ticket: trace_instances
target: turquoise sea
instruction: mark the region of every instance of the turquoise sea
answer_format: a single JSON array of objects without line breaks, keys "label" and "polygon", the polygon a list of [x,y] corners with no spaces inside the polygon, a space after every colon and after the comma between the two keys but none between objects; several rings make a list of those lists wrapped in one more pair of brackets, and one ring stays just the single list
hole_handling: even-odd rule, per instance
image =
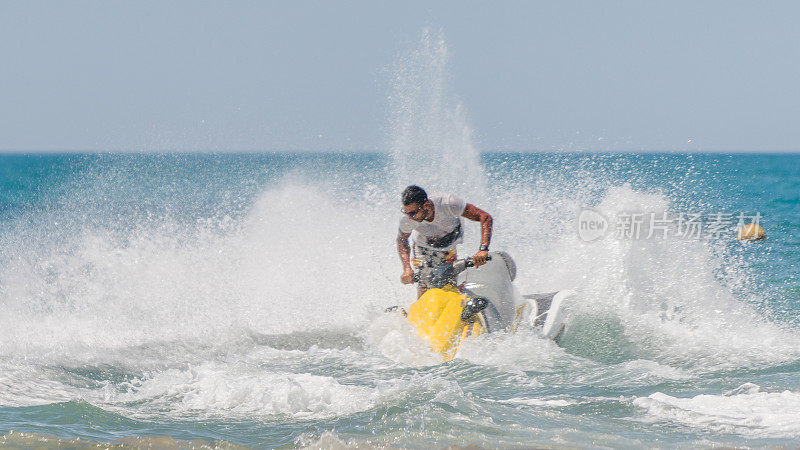
[{"label": "turquoise sea", "polygon": [[[94,443],[177,446],[320,447],[599,447],[800,446],[800,154],[651,154],[416,152],[397,145],[393,153],[245,154],[0,154],[0,437],[0,446],[79,446]],[[559,345],[530,330],[482,336],[467,344],[452,362],[442,363],[416,342],[408,325],[382,313],[386,306],[411,304],[415,290],[398,282],[402,270],[395,249],[400,189],[413,181],[432,191],[453,191],[494,215],[493,249],[509,251],[518,265],[517,287],[524,293],[572,289],[580,294]],[[613,220],[626,213],[759,215],[767,240],[740,243],[732,233],[698,239],[675,236],[632,239],[612,234],[588,243],[578,237],[576,219],[587,205]],[[462,256],[477,250],[478,226],[467,224]]]}]

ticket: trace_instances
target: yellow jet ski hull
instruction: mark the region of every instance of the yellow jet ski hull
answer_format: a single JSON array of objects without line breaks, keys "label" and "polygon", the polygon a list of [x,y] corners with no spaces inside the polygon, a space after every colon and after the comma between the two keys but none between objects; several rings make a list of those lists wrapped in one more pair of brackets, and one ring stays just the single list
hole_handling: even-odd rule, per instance
[{"label": "yellow jet ski hull", "polygon": [[450,285],[443,288],[435,288],[427,290],[409,309],[407,315],[408,320],[415,326],[418,334],[429,343],[431,349],[442,356],[445,361],[450,361],[458,350],[464,338],[483,334],[485,330],[480,321],[480,314],[476,314],[474,319],[466,323],[461,320],[462,311],[468,298]]}]

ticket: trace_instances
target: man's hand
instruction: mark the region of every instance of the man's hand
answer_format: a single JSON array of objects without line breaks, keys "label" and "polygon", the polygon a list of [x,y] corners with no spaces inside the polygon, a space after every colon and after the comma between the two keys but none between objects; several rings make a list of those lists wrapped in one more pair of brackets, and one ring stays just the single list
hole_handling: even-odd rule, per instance
[{"label": "man's hand", "polygon": [[401,282],[404,284],[412,284],[414,281],[414,275],[413,271],[410,267],[405,269],[401,277]]},{"label": "man's hand", "polygon": [[489,252],[487,251],[478,251],[472,258],[473,263],[476,268],[479,267],[487,262],[487,260]]}]

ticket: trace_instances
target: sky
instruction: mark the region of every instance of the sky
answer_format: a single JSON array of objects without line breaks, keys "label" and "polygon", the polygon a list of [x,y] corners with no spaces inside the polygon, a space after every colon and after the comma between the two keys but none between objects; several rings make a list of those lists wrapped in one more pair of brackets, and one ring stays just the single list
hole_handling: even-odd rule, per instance
[{"label": "sky", "polygon": [[481,151],[800,151],[800,26],[800,1],[492,1],[404,2],[264,1],[33,1],[0,0],[0,151],[388,151],[391,142],[390,111],[394,62],[402,52],[414,47],[427,27],[443,34],[448,50],[448,90],[462,105]]}]

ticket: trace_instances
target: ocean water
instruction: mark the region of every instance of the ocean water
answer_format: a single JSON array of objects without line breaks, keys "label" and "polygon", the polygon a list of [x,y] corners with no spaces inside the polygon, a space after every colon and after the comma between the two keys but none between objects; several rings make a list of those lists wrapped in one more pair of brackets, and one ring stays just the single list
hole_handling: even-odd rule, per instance
[{"label": "ocean water", "polygon": [[[25,447],[37,443],[80,446],[94,442],[139,445],[241,445],[260,448],[281,447],[395,446],[416,448],[475,445],[485,447],[536,446],[598,447],[795,446],[800,442],[800,255],[800,155],[684,154],[479,153],[473,149],[450,154],[444,141],[472,138],[446,131],[463,125],[457,115],[441,121],[439,149],[420,148],[412,135],[398,133],[391,154],[98,154],[0,155],[0,436],[0,445]],[[415,179],[431,190],[453,190],[491,213],[496,221],[492,249],[509,251],[518,264],[517,287],[524,293],[571,289],[580,293],[560,345],[529,330],[484,336],[469,342],[452,362],[442,363],[420,343],[406,322],[382,313],[386,306],[411,304],[415,289],[399,283],[401,268],[395,249],[399,188]],[[607,237],[588,244],[579,238],[575,222],[582,206],[592,206],[610,218],[627,211],[760,213],[767,240],[745,244],[729,236],[708,239]],[[462,256],[476,251],[478,225],[468,225]]]}]

